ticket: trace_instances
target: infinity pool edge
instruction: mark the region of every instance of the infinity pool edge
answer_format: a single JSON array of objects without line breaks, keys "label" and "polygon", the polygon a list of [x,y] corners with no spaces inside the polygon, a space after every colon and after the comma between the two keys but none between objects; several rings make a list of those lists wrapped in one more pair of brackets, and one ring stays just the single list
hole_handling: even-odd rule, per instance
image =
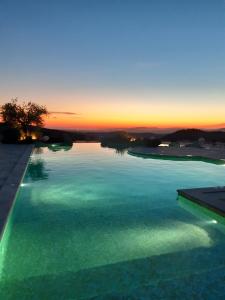
[{"label": "infinity pool edge", "polygon": [[9,217],[14,205],[17,193],[19,189],[20,184],[23,179],[24,176],[28,165],[29,159],[33,150],[33,145],[26,145],[23,154],[18,159],[16,163],[11,171],[9,176],[8,176],[0,190],[0,244],[4,234],[5,228]]}]

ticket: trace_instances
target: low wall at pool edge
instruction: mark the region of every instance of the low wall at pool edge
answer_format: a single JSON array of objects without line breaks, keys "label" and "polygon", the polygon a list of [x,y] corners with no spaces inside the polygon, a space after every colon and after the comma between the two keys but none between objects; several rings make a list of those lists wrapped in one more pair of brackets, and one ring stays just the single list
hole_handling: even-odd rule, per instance
[{"label": "low wall at pool edge", "polygon": [[184,161],[200,161],[208,163],[210,163],[218,165],[225,165],[225,159],[213,158],[206,157],[197,155],[172,155],[161,153],[153,153],[149,152],[149,153],[140,151],[136,151],[136,150],[132,148],[133,149],[128,149],[127,153],[130,155],[138,157],[147,158],[158,159],[165,160]]},{"label": "low wall at pool edge", "polygon": [[20,184],[25,174],[31,154],[33,150],[33,145],[27,145],[27,146],[22,156],[18,158],[18,160],[12,171],[0,191],[0,222],[1,220],[0,227],[0,280],[2,276],[2,272],[4,264],[4,254],[7,248],[8,240],[11,231],[13,207],[15,203]]},{"label": "low wall at pool edge", "polygon": [[218,223],[223,225],[220,230],[225,234],[225,217],[212,210],[209,208],[202,205],[187,198],[186,197],[179,194],[178,195],[177,200],[179,205],[183,208],[199,218],[199,217],[206,218],[213,220],[216,220]]}]

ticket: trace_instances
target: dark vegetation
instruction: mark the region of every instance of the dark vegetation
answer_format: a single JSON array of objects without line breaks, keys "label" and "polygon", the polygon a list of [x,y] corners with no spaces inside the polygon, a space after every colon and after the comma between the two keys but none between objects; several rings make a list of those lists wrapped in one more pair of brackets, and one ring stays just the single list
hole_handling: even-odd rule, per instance
[{"label": "dark vegetation", "polygon": [[16,128],[12,128],[5,126],[4,127],[2,130],[2,143],[10,144],[11,143],[18,143],[18,142],[20,138],[20,131]]},{"label": "dark vegetation", "polygon": [[1,118],[4,124],[3,126],[4,128],[2,131],[2,143],[33,143],[33,138],[34,132],[30,131],[31,126],[36,126],[34,127],[38,129],[44,126],[44,121],[43,117],[48,114],[46,107],[32,102],[23,102],[20,104],[17,99],[12,99],[11,101],[6,103],[0,107]]},{"label": "dark vegetation", "polygon": [[182,141],[197,141],[201,138],[204,138],[206,142],[212,143],[217,142],[225,142],[225,132],[221,131],[205,131],[197,129],[186,129],[184,130],[180,130],[170,134],[164,136],[163,139],[167,141],[175,142]]},{"label": "dark vegetation", "polygon": [[[99,141],[100,139],[96,135],[92,135],[92,133],[84,133],[76,131],[70,131],[53,129],[34,127],[36,126],[28,126],[28,132],[33,133],[37,136],[38,140],[43,143],[50,144],[57,143],[70,144],[76,141]],[[21,133],[19,129],[11,127],[4,123],[0,123],[0,141],[3,143],[19,143],[21,144],[34,142],[36,140],[32,140],[31,136],[28,135],[25,139],[21,140]],[[44,137],[49,137],[46,141]]]},{"label": "dark vegetation", "polygon": [[49,138],[48,143],[71,143],[77,141],[92,141],[96,140],[94,136],[91,135],[93,134],[84,133],[76,131],[71,131],[52,129],[42,128],[41,130],[42,136],[48,136]]},{"label": "dark vegetation", "polygon": [[157,147],[162,143],[161,139],[144,139],[143,142],[144,146],[149,147]]},{"label": "dark vegetation", "polygon": [[[213,143],[220,142],[225,143],[225,132],[221,131],[205,131],[197,129],[190,129],[180,130],[170,134],[165,135],[150,133],[128,133],[124,131],[104,132],[88,132],[70,131],[53,129],[41,128],[33,126],[28,126],[28,132],[36,132],[41,143],[52,144],[57,144],[55,143],[71,145],[74,142],[78,141],[91,142],[93,141],[100,142],[102,147],[107,147],[114,148],[119,151],[127,148],[136,146],[157,147],[162,141],[175,142],[192,142],[197,141],[202,138],[209,143]],[[10,127],[4,123],[0,123],[0,135],[2,143],[25,143],[34,142],[29,135],[26,139],[20,141],[21,134],[19,129]],[[46,141],[42,140],[43,137],[49,137]]]},{"label": "dark vegetation", "polygon": [[138,146],[155,147],[159,146],[161,143],[161,139],[153,137],[155,136],[155,135],[151,133],[149,138],[141,136],[140,134],[135,134],[129,133],[122,131],[118,131],[120,132],[113,132],[102,138],[101,139],[101,146],[103,147],[107,147],[114,148],[118,150],[124,149],[126,148]]},{"label": "dark vegetation", "polygon": [[183,129],[185,130],[180,130],[170,134],[162,135],[151,133],[135,134],[123,132],[118,132],[110,133],[106,136],[101,138],[101,145],[104,147],[108,147],[117,149],[117,150],[135,146],[156,147],[160,145],[162,141],[171,142],[196,142],[203,138],[206,143],[214,143],[218,142],[225,143],[225,132],[221,131],[205,131],[197,129]]},{"label": "dark vegetation", "polygon": [[131,141],[131,137],[128,133],[121,131],[117,132],[112,132],[106,136],[100,139],[101,141],[101,145],[102,147],[106,147],[115,148],[117,145],[118,149],[121,149],[129,147],[130,143],[132,143]]}]

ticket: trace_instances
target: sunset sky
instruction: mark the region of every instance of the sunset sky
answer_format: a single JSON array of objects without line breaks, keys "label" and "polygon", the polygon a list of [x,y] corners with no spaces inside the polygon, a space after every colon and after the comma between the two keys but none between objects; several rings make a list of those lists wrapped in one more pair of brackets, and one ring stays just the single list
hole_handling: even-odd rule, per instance
[{"label": "sunset sky", "polygon": [[19,0],[0,0],[0,104],[16,97],[20,100],[30,100],[46,106],[51,113],[46,121],[46,127],[78,129],[94,129],[140,127],[194,127],[223,126],[225,122],[225,0],[110,0]]}]

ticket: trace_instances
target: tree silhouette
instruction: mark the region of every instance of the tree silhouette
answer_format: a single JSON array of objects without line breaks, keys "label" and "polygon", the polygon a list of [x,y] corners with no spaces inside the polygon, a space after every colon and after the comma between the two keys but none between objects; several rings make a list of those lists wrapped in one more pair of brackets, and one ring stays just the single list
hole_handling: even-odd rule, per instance
[{"label": "tree silhouette", "polygon": [[43,116],[48,114],[48,112],[45,106],[42,106],[32,102],[30,102],[19,104],[17,99],[12,99],[11,102],[5,103],[5,104],[1,106],[1,111],[0,111],[2,118],[3,122],[4,122],[11,127],[21,129],[26,137],[28,136],[28,132],[29,126],[35,126],[42,127],[44,124]]}]

